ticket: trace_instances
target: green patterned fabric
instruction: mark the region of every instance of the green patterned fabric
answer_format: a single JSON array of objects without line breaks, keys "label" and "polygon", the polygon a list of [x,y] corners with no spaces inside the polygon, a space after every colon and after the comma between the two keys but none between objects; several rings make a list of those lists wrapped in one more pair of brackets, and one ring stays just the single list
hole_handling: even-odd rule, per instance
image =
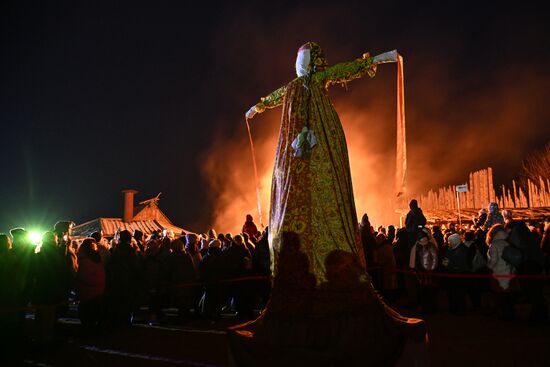
[{"label": "green patterned fabric", "polygon": [[[307,255],[310,271],[315,275],[318,285],[326,280],[326,259],[334,250],[343,250],[354,255],[361,266],[366,267],[359,236],[346,141],[338,115],[328,97],[327,89],[330,85],[349,82],[366,74],[373,77],[376,70],[371,58],[367,57],[331,66],[326,66],[326,60],[316,61],[315,57],[323,54],[317,49],[312,54],[311,63],[320,66],[307,76],[299,77],[265,97],[256,106],[257,112],[283,105],[282,119],[272,184],[271,208],[269,225],[270,241],[274,254],[276,274],[278,253],[281,246],[281,236],[284,231],[296,232],[299,236],[303,252]],[[302,132],[305,126],[314,132],[317,139],[317,144],[310,154],[297,156],[291,146],[293,140]]]}]

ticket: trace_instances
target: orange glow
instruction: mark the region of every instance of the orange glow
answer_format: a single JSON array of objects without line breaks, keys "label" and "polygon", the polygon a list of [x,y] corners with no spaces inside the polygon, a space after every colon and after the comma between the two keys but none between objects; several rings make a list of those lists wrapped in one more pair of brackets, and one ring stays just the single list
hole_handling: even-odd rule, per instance
[{"label": "orange glow", "polygon": [[[417,68],[409,68],[409,76],[405,75],[406,91],[408,168],[407,179],[407,195],[425,192],[431,188],[463,183],[469,172],[490,166],[499,168],[500,182],[509,182],[514,174],[518,172],[524,152],[531,151],[539,136],[549,136],[550,126],[544,117],[545,93],[548,78],[537,78],[530,70],[519,73],[498,72],[498,83],[468,94],[463,94],[468,78],[458,84],[452,70],[444,67],[445,63],[431,61],[416,54]],[[357,212],[359,217],[366,211],[373,225],[399,225],[399,218],[393,210],[396,130],[395,67],[388,66],[379,69],[376,78],[355,81],[345,90],[335,86],[330,89],[331,98],[340,117],[347,139]],[[239,232],[248,212],[258,223],[254,176],[244,116],[242,120],[231,121],[236,131],[233,137],[222,136],[215,140],[207,158],[204,172],[209,183],[214,210],[211,223],[216,230],[223,232]],[[262,210],[264,215],[264,225],[268,223],[271,178],[281,114],[281,107],[256,115],[250,123],[255,146],[259,175],[261,179]],[[252,101],[240,101],[245,112]],[[495,185],[499,184],[499,177],[495,177]],[[407,202],[401,206],[407,209]]]},{"label": "orange glow", "polygon": [[[391,134],[394,128],[395,121],[373,122],[371,116],[361,111],[353,111],[346,107],[341,115],[347,139],[355,198],[358,217],[367,212],[373,224],[390,224],[398,222],[398,217],[394,214],[393,199],[394,155],[378,151],[380,143],[373,133]],[[213,228],[223,233],[228,232],[235,233],[239,232],[248,213],[252,214],[257,225],[260,223],[257,210],[254,177],[250,147],[247,139],[245,122],[241,121],[242,133],[238,141],[225,141],[221,144],[213,144],[224,147],[213,150],[207,160],[205,172],[209,180],[214,198]],[[264,226],[268,224],[269,219],[272,170],[274,161],[279,130],[280,110],[268,110],[264,114],[256,116],[250,123],[255,146],[260,184],[261,202]],[[217,162],[224,162],[228,169],[220,171]],[[382,124],[381,132],[371,127]]]}]

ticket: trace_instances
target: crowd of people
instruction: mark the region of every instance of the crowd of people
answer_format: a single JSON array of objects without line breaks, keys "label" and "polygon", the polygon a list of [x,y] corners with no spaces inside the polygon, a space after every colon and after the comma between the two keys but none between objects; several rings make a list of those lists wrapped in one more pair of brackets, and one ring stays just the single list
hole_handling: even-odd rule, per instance
[{"label": "crowd of people", "polygon": [[[71,238],[71,222],[59,221],[51,231],[44,233],[39,247],[32,244],[25,228],[13,228],[8,235],[0,233],[0,321],[11,341],[28,337],[25,333],[25,314],[35,309],[35,328],[33,338],[46,344],[54,339],[57,318],[66,313],[72,294],[77,305],[83,334],[94,335],[104,330],[129,326],[138,308],[147,309],[146,321],[150,323],[164,322],[164,310],[171,308],[178,310],[176,322],[185,322],[190,318],[200,317],[215,323],[223,312],[233,312],[240,318],[251,319],[254,311],[263,309],[269,299],[270,289],[271,262],[267,228],[259,231],[249,214],[240,234],[218,234],[212,229],[205,234],[183,233],[177,235],[164,231],[156,231],[146,236],[140,231],[119,230],[112,239],[106,239],[100,231],[78,242]],[[452,223],[446,227],[429,226],[416,201],[412,199],[403,229],[393,226],[373,228],[366,213],[358,225],[368,271],[375,287],[388,304],[403,299],[408,307],[416,307],[420,312],[433,313],[440,309],[438,294],[444,291],[448,296],[449,312],[461,316],[470,308],[474,310],[481,308],[483,294],[493,294],[493,306],[501,319],[508,320],[514,318],[515,301],[523,294],[531,307],[530,321],[536,322],[547,321],[548,313],[543,291],[545,278],[536,278],[550,272],[550,218],[539,224],[515,221],[510,210],[500,211],[495,203],[489,204],[487,212],[483,209],[467,228],[457,228]]]},{"label": "crowd of people", "polygon": [[9,343],[25,337],[25,315],[35,309],[35,329],[32,336],[38,343],[46,344],[54,341],[56,320],[67,312],[70,300],[78,304],[78,314],[84,335],[96,335],[104,331],[131,325],[137,309],[148,309],[145,321],[151,323],[163,322],[164,310],[172,308],[178,312],[175,322],[185,322],[194,317],[202,317],[216,323],[222,311],[235,313],[239,318],[248,319],[253,318],[253,310],[264,308],[270,294],[270,256],[266,229],[259,231],[249,215],[240,234],[217,234],[214,229],[205,234],[183,233],[176,235],[167,231],[156,231],[146,236],[140,230],[121,230],[111,239],[105,239],[100,231],[80,240],[71,239],[71,222],[58,222],[53,230],[44,233],[40,245],[33,244],[24,228],[12,228],[10,235],[0,234],[0,319],[3,335],[9,335]]},{"label": "crowd of people", "polygon": [[361,239],[369,271],[374,285],[386,301],[390,302],[403,297],[407,307],[416,308],[423,313],[435,313],[441,308],[438,295],[443,291],[447,296],[449,313],[463,315],[469,310],[482,310],[482,296],[490,295],[488,303],[502,320],[512,320],[515,316],[515,306],[519,300],[525,300],[530,306],[529,321],[533,323],[548,321],[548,311],[544,296],[545,275],[550,273],[550,217],[538,222],[528,223],[514,219],[511,209],[500,211],[496,203],[490,203],[487,210],[480,210],[477,217],[472,218],[472,223],[459,228],[452,223],[445,227],[437,225],[429,226],[416,200],[411,200],[403,229],[392,226],[373,229],[365,213],[360,224]]}]

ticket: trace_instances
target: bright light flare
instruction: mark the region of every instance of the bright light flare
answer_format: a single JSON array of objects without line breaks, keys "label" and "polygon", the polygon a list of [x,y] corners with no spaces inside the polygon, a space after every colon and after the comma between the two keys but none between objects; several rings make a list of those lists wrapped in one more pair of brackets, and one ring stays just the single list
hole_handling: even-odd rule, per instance
[{"label": "bright light flare", "polygon": [[39,231],[34,230],[29,232],[28,237],[32,244],[36,246],[40,244],[42,239],[42,233]]}]

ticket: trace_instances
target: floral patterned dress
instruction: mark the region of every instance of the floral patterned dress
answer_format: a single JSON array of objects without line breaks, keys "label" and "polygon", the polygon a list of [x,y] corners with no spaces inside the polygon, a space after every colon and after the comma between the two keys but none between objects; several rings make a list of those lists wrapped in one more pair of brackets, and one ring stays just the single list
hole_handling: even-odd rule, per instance
[{"label": "floral patterned dress", "polygon": [[[352,253],[364,267],[365,261],[361,248],[355,207],[346,140],[340,120],[327,94],[327,89],[331,84],[347,82],[367,74],[373,78],[377,67],[372,64],[372,58],[364,57],[351,62],[334,65],[313,73],[309,76],[299,77],[265,97],[256,106],[257,112],[283,105],[282,119],[274,168],[271,195],[271,209],[269,227],[270,241],[275,258],[275,268],[281,245],[282,232],[287,231],[294,232],[299,235],[303,251],[308,257],[311,272],[315,275],[318,285],[326,280],[325,261],[329,253],[336,249]],[[315,134],[317,142],[308,156],[297,156],[291,145],[294,140],[305,126]]]}]

